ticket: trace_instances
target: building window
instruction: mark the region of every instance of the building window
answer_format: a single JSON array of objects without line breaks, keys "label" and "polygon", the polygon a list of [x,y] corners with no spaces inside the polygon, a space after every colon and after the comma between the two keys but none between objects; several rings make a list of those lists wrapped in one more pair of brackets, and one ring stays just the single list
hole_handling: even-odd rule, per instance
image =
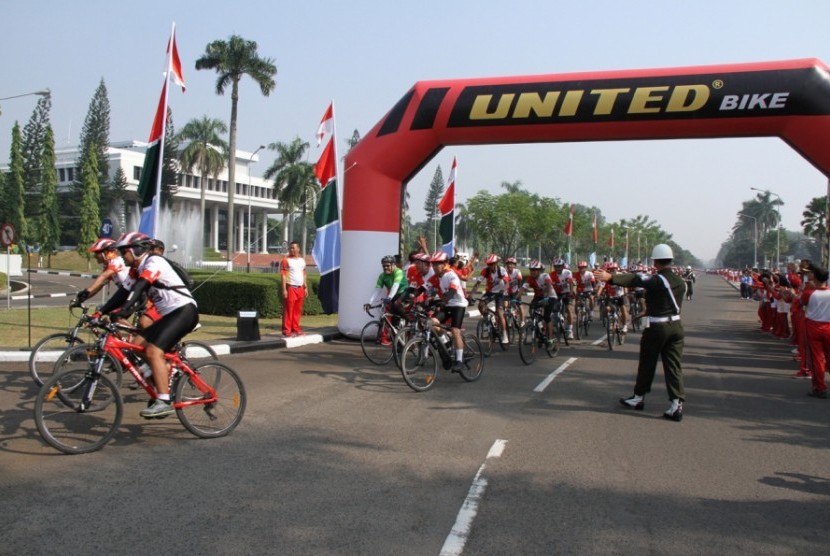
[{"label": "building window", "polygon": [[142,168],[138,166],[134,166],[133,171],[133,179],[137,181],[140,181],[141,174]]},{"label": "building window", "polygon": [[72,181],[74,181],[74,168],[70,168],[67,168],[67,180],[71,182]]},{"label": "building window", "polygon": [[58,170],[59,174],[59,182],[64,182],[65,180],[65,169],[61,168]]}]

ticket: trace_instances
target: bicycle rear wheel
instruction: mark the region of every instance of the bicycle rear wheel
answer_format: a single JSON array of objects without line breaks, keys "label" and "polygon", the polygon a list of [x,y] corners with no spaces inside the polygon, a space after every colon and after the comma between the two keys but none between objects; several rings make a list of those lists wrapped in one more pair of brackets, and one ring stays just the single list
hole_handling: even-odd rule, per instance
[{"label": "bicycle rear wheel", "polygon": [[28,363],[30,375],[38,386],[42,386],[45,381],[53,374],[55,363],[64,352],[69,348],[84,344],[85,340],[78,337],[73,338],[71,334],[65,333],[56,333],[45,337],[38,341],[33,348],[30,354]]},{"label": "bicycle rear wheel", "polygon": [[[95,365],[97,360],[101,355],[94,346],[86,345],[79,345],[65,350],[54,364],[52,374],[56,374],[68,369],[85,370],[90,368]],[[121,388],[123,377],[123,369],[121,365],[114,357],[107,353],[103,353],[104,362],[100,372],[109,378],[117,387]]]},{"label": "bicycle rear wheel", "polygon": [[527,320],[519,335],[519,352],[521,360],[524,364],[529,365],[535,361],[539,340],[536,335],[536,324],[531,320]]},{"label": "bicycle rear wheel", "polygon": [[433,347],[423,337],[415,337],[406,343],[401,356],[402,368],[401,372],[404,380],[412,389],[418,392],[423,392],[432,387],[437,376],[439,360]]},{"label": "bicycle rear wheel", "polygon": [[463,337],[464,346],[463,363],[460,373],[463,379],[468,382],[472,382],[479,379],[484,369],[484,359],[481,344],[477,338],[470,334],[465,334]]},{"label": "bicycle rear wheel", "polygon": [[[393,359],[393,348],[392,344],[394,339],[393,331],[387,326],[384,321],[369,321],[363,328],[361,332],[361,347],[364,354],[371,363],[378,365],[384,365]],[[384,322],[382,330],[380,322]]]},{"label": "bicycle rear wheel", "polygon": [[608,316],[606,319],[606,333],[608,349],[613,351],[614,337],[614,329],[616,320],[616,316]]},{"label": "bicycle rear wheel", "polygon": [[243,418],[247,399],[244,385],[235,371],[226,365],[214,362],[207,362],[193,369],[200,379],[215,391],[216,400],[209,403],[201,403],[201,401],[212,397],[210,392],[202,392],[192,378],[185,374],[179,377],[175,389],[174,405],[178,419],[188,431],[201,438],[214,438],[224,436],[233,431]]},{"label": "bicycle rear wheel", "polygon": [[86,393],[93,385],[93,379],[89,374],[87,369],[74,369],[70,368],[54,375],[47,380],[41,388],[35,402],[34,418],[38,431],[47,443],[62,452],[69,454],[79,454],[92,452],[98,450],[111,440],[120,425],[123,414],[123,401],[115,384],[106,376],[99,376],[94,391],[89,408],[81,409],[81,403]]},{"label": "bicycle rear wheel", "polygon": [[186,362],[190,362],[195,359],[203,359],[208,358],[214,361],[218,361],[218,356],[212,346],[204,342],[193,340],[183,341],[179,344],[179,356]]},{"label": "bicycle rear wheel", "polygon": [[491,322],[487,315],[484,315],[478,323],[476,329],[476,334],[482,346],[482,352],[485,357],[489,357],[491,355],[494,341],[494,336],[495,332]]}]

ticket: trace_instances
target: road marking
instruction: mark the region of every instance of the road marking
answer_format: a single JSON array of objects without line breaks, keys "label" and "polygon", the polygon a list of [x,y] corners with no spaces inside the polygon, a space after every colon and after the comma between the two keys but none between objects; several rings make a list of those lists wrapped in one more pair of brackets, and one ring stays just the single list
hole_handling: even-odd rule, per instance
[{"label": "road marking", "polygon": [[600,344],[604,342],[606,342],[607,339],[604,335],[593,342],[592,341],[591,345],[595,346]]},{"label": "road marking", "polygon": [[549,375],[538,385],[534,388],[533,392],[543,392],[550,384],[553,380],[573,363],[579,358],[572,357],[567,360]]},{"label": "road marking", "polygon": [[480,467],[473,481],[466,497],[458,513],[456,521],[441,550],[440,556],[458,556],[462,553],[470,533],[473,521],[478,511],[479,505],[489,481],[482,475],[488,459],[501,457],[508,441],[499,439],[494,442],[487,455],[485,461]]}]

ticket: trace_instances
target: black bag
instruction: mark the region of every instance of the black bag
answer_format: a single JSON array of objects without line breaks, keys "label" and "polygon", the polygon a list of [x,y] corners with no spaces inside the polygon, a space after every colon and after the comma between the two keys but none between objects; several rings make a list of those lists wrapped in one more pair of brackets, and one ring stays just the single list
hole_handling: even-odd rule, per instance
[{"label": "black bag", "polygon": [[169,286],[156,282],[152,286],[163,289],[172,289],[178,293],[192,297],[182,290],[192,290],[194,283],[192,278],[184,267],[162,255],[153,254],[149,257],[161,257],[170,265],[184,285],[185,286]]}]

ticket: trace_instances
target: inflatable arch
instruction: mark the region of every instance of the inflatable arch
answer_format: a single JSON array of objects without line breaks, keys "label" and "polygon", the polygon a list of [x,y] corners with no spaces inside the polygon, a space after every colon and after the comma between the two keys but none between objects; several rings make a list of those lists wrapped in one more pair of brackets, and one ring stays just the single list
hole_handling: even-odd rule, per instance
[{"label": "inflatable arch", "polygon": [[809,59],[776,62],[660,69],[417,82],[346,156],[343,191],[339,329],[346,335],[357,336],[367,318],[362,308],[380,271],[378,261],[383,254],[397,253],[400,226],[399,209],[404,185],[445,146],[516,143],[647,139],[744,137],[780,137],[826,175],[830,176],[830,71],[820,60]]}]

